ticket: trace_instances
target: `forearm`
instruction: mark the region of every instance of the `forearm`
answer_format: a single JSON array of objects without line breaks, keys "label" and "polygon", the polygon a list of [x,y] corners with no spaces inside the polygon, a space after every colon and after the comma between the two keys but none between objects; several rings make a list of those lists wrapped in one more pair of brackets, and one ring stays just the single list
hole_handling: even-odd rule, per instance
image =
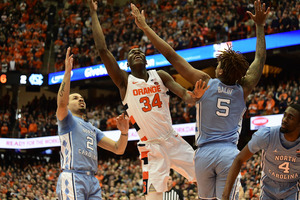
[{"label": "forearm", "polygon": [[128,132],[126,133],[122,133],[122,131],[119,139],[116,143],[116,147],[115,145],[116,150],[116,154],[120,155],[124,154],[128,141]]},{"label": "forearm", "polygon": [[256,58],[263,61],[260,61],[264,63],[266,58],[266,43],[265,38],[264,25],[256,25],[256,35],[257,39],[256,44],[256,49],[255,58]]},{"label": "forearm", "polygon": [[68,105],[69,99],[70,89],[70,85],[71,73],[66,71],[65,72],[64,77],[60,86],[57,97],[57,103],[58,107],[66,107]]},{"label": "forearm", "polygon": [[107,46],[106,44],[104,35],[98,19],[97,12],[93,11],[95,12],[91,12],[92,24],[92,28],[93,36],[97,50],[100,52],[102,50],[107,50]]},{"label": "forearm", "polygon": [[249,67],[249,72],[253,78],[253,81],[257,84],[260,79],[262,73],[266,58],[266,43],[265,39],[264,26],[262,25],[256,25],[256,33],[257,39],[256,43],[255,62],[259,62],[255,65],[251,65],[250,69]]},{"label": "forearm", "polygon": [[160,53],[162,53],[169,61],[169,57],[173,55],[171,54],[175,54],[175,50],[166,42],[161,38],[147,25],[146,27],[141,30],[143,30],[145,34],[155,47]]},{"label": "forearm", "polygon": [[239,173],[242,165],[242,161],[237,159],[235,159],[229,171],[227,178],[226,184],[223,192],[222,199],[223,200],[229,200],[229,197],[234,184]]}]

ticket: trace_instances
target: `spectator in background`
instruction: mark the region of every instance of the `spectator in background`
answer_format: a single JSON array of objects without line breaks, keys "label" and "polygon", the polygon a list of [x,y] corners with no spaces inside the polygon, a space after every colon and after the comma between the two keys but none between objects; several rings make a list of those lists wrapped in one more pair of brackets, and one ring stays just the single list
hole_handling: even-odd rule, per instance
[{"label": "spectator in background", "polygon": [[248,107],[249,114],[250,118],[252,116],[256,116],[258,113],[258,106],[255,100],[255,98],[253,98],[252,97],[251,102]]},{"label": "spectator in background", "polygon": [[27,136],[32,137],[36,137],[37,135],[37,125],[36,120],[32,119],[31,123],[29,124],[28,131],[29,135]]},{"label": "spectator in background", "polygon": [[264,95],[263,94],[259,94],[259,97],[257,102],[258,110],[258,114],[261,115],[265,112],[265,102]]},{"label": "spectator in background", "polygon": [[8,126],[6,122],[4,122],[3,124],[2,122],[1,131],[1,137],[3,138],[7,138],[8,136],[9,130]]},{"label": "spectator in background", "polygon": [[269,92],[267,96],[266,106],[265,109],[265,113],[266,115],[270,115],[274,113],[275,105],[275,101],[273,97],[273,93],[271,92]]}]

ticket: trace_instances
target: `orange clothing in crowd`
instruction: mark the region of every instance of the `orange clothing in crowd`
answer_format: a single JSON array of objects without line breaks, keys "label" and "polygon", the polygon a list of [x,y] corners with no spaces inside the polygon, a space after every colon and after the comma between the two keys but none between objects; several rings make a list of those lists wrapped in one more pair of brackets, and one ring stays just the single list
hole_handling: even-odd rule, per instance
[{"label": "orange clothing in crowd", "polygon": [[23,126],[20,128],[20,131],[21,137],[25,137],[25,136],[28,132],[28,131],[27,127]]},{"label": "orange clothing in crowd", "polygon": [[258,109],[259,111],[263,111],[264,109],[264,102],[266,102],[262,99],[260,99],[260,101],[259,99],[257,103]]},{"label": "orange clothing in crowd", "polygon": [[1,137],[7,137],[8,133],[8,126],[7,125],[3,125],[1,128]]},{"label": "orange clothing in crowd", "polygon": [[107,121],[107,129],[109,130],[116,129],[117,128],[116,117],[111,117],[113,118],[109,118]]},{"label": "orange clothing in crowd", "polygon": [[35,123],[30,123],[28,130],[28,132],[29,132],[32,133],[30,132],[36,133],[37,131],[37,124]]},{"label": "orange clothing in crowd", "polygon": [[256,115],[258,110],[258,104],[256,103],[252,103],[248,106],[249,114],[252,115]]},{"label": "orange clothing in crowd", "polygon": [[266,107],[265,111],[266,109],[266,114],[273,114],[273,110],[275,105],[275,103],[274,99],[268,99],[266,102]]}]

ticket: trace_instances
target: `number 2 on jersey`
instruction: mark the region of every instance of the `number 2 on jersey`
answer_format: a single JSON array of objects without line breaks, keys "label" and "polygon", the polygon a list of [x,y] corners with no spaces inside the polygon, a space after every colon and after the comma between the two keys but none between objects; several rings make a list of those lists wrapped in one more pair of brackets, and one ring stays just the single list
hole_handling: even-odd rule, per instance
[{"label": "number 2 on jersey", "polygon": [[153,109],[151,108],[157,106],[159,109],[162,105],[162,101],[160,99],[159,93],[156,93],[153,99],[151,104],[150,105],[150,101],[149,97],[144,97],[140,98],[140,103],[144,103],[144,107],[141,109],[145,112],[151,111]]},{"label": "number 2 on jersey", "polygon": [[93,138],[88,136],[87,137],[87,148],[93,150]]}]

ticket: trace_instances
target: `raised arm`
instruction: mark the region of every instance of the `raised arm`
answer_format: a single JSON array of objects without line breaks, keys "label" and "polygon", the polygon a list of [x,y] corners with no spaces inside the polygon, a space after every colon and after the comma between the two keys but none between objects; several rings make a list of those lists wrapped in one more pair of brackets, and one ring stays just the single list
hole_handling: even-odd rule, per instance
[{"label": "raised arm", "polygon": [[179,97],[184,101],[187,103],[194,103],[199,99],[202,97],[205,92],[209,87],[210,86],[207,87],[206,83],[201,80],[197,81],[195,87],[194,92],[189,91],[184,88],[178,83],[173,79],[173,77],[166,72],[162,70],[159,70],[158,73],[163,82],[168,89]]},{"label": "raised arm", "polygon": [[71,47],[70,49],[70,46],[67,50],[65,61],[65,70],[64,77],[60,86],[57,96],[57,109],[56,113],[57,117],[59,120],[63,120],[67,115],[68,114],[68,110],[67,106],[69,101],[70,85],[71,72],[73,65],[73,55],[70,56]]},{"label": "raised arm", "polygon": [[255,15],[248,11],[247,12],[254,21],[256,25],[256,34],[257,38],[256,45],[255,59],[254,60],[251,64],[245,76],[242,80],[242,85],[244,92],[244,99],[248,98],[247,97],[252,91],[259,81],[262,74],[262,73],[266,58],[266,46],[264,28],[265,23],[267,16],[269,12],[269,8],[268,7],[266,11],[265,3],[261,4],[260,0],[254,2],[255,10]]},{"label": "raised arm", "polygon": [[237,177],[241,169],[242,164],[250,158],[252,157],[253,153],[250,152],[247,144],[243,149],[237,156],[234,161],[230,169],[228,174],[226,183],[222,196],[222,200],[229,200],[230,193]]},{"label": "raised arm", "polygon": [[95,45],[104,64],[110,77],[111,77],[116,86],[119,88],[122,97],[123,92],[125,97],[126,90],[127,84],[128,73],[123,70],[120,69],[117,62],[112,54],[108,49],[106,44],[104,35],[98,19],[97,13],[98,3],[97,5],[97,0],[88,0],[89,7],[90,9],[90,13],[92,20],[92,29]]},{"label": "raised arm", "polygon": [[121,132],[119,140],[116,142],[107,137],[106,136],[102,138],[98,144],[100,147],[110,151],[118,155],[120,155],[124,154],[128,141],[129,120],[129,119],[124,113],[117,117],[117,126],[118,128]]},{"label": "raised arm", "polygon": [[191,66],[187,61],[177,54],[173,48],[166,42],[157,35],[147,24],[145,20],[144,11],[140,12],[138,8],[133,4],[131,4],[132,15],[135,17],[135,22],[137,26],[141,29],[153,44],[158,50],[159,52],[163,54],[166,59],[171,63],[178,73],[182,75],[185,79],[194,85],[199,79],[201,79],[207,82],[210,78],[210,76],[204,72],[200,70],[198,70]]}]

